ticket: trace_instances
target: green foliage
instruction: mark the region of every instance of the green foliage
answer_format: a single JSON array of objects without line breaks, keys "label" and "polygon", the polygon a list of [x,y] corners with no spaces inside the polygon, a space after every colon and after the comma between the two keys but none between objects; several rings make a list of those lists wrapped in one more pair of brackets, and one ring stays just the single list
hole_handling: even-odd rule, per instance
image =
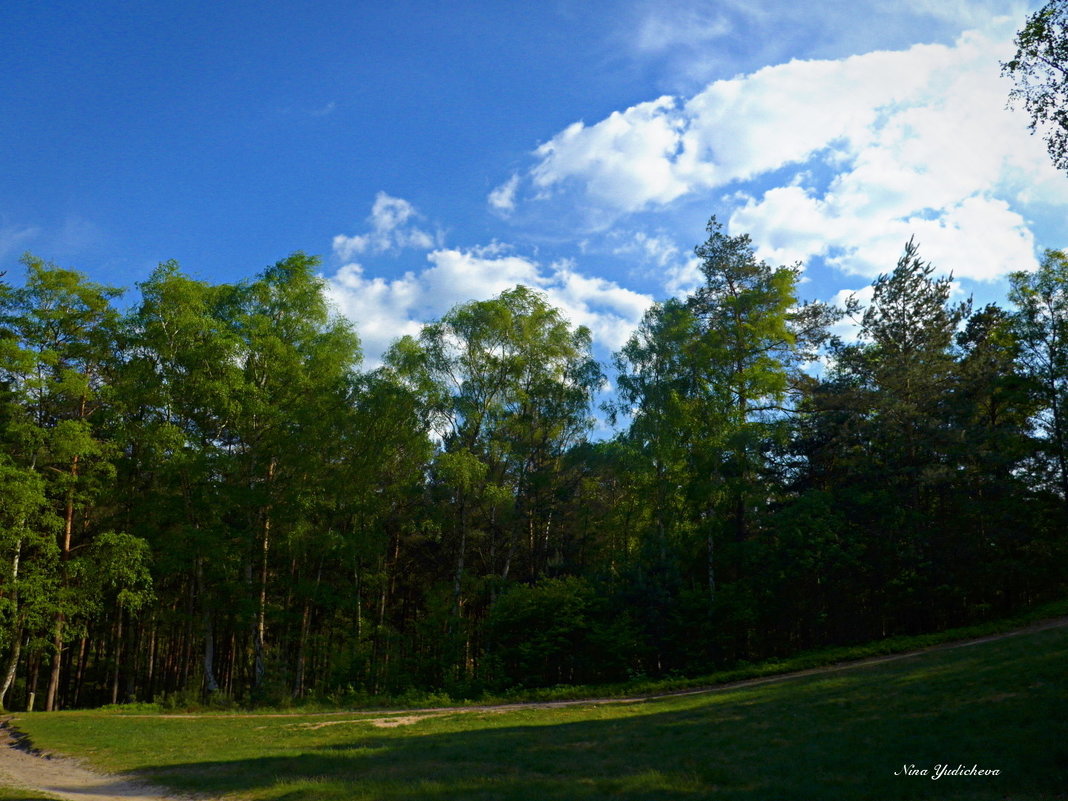
[{"label": "green foliage", "polygon": [[[579,443],[590,425],[589,405],[603,378],[590,353],[590,333],[583,326],[575,329],[540,294],[520,285],[494,299],[463,304],[423,330],[418,339],[402,338],[386,357],[392,373],[420,398],[425,418],[442,445],[434,461],[433,479],[455,510],[451,524],[454,606],[458,616],[464,604],[465,575],[506,578],[513,572],[534,580],[549,564],[564,560],[564,542],[553,532],[561,515],[560,498],[572,480],[564,458],[569,448]],[[484,608],[487,598],[474,599],[473,608]]]},{"label": "green foliage", "polygon": [[[740,587],[730,587],[738,573],[737,551],[760,529],[762,508],[771,493],[768,451],[786,439],[793,399],[805,382],[800,368],[826,339],[836,311],[820,304],[799,305],[795,296],[800,267],[772,267],[757,259],[748,236],[727,236],[714,218],[708,224],[708,239],[696,249],[705,283],[684,301],[670,300],[649,309],[639,329],[617,356],[620,401],[615,412],[632,418],[625,439],[640,453],[638,494],[645,496],[649,535],[648,568],[639,586],[649,586],[653,599],[665,593],[679,598],[682,585],[703,587],[708,597],[702,602],[691,591],[684,615],[689,621],[690,643],[680,649],[694,654],[683,662],[709,656],[708,621],[722,583],[736,597]],[[720,607],[734,602],[719,597]]]},{"label": "green foliage", "polygon": [[44,480],[35,471],[13,465],[6,456],[0,455],[0,562],[3,566],[0,575],[0,648],[9,649],[25,629],[39,629],[46,625],[53,608],[51,602],[56,590],[58,559],[59,552],[55,535],[62,521],[51,511]]},{"label": "green foliage", "polygon": [[148,544],[140,538],[127,534],[111,532],[104,532],[96,537],[87,558],[93,567],[91,579],[99,588],[101,595],[114,595],[115,603],[118,608],[131,612],[137,612],[154,600],[152,589],[152,579],[149,567],[150,557]]},{"label": "green foliage", "polygon": [[606,659],[611,660],[620,650],[617,642],[607,643],[599,636],[603,623],[602,603],[598,600],[594,588],[576,576],[560,579],[544,579],[533,586],[516,585],[499,597],[491,608],[487,621],[487,638],[490,643],[489,658],[498,666],[499,680],[529,687],[586,682],[602,673],[604,665],[597,662]]},{"label": "green foliage", "polygon": [[1002,74],[1012,79],[1016,85],[1010,93],[1010,102],[1021,101],[1030,118],[1030,128],[1033,134],[1037,129],[1042,132],[1053,164],[1059,169],[1068,169],[1068,4],[1063,0],[1049,0],[1042,8],[1030,15],[1016,36],[1014,43],[1017,49],[1012,59],[1002,63]]},{"label": "green foliage", "polygon": [[1034,385],[1039,403],[1034,419],[1041,437],[1042,450],[1039,461],[1035,465],[1038,480],[1054,485],[1068,504],[1068,259],[1062,251],[1046,251],[1039,269],[1033,273],[1017,272],[1010,275],[1010,299],[1016,306],[1014,333],[1019,343],[1023,371]]},{"label": "green foliage", "polygon": [[[12,706],[63,707],[153,699],[172,705],[269,705],[481,697],[487,689],[566,696],[579,682],[667,681],[819,648],[975,623],[1062,596],[1067,587],[1068,409],[1068,260],[1051,250],[1038,271],[1012,276],[1013,311],[951,302],[950,286],[909,242],[895,269],[877,279],[855,343],[827,334],[842,310],[798,301],[799,266],[775,268],[759,260],[748,236],[726,234],[714,217],[697,252],[703,281],[690,296],[654,304],[617,357],[616,437],[590,443],[591,404],[604,379],[586,329],[574,326],[538,292],[519,286],[491,299],[466,303],[395,344],[381,368],[361,372],[357,331],[331,309],[316,258],[296,253],[237,285],[194,280],[171,261],[156,268],[124,315],[111,307],[116,291],[30,257],[23,287],[0,286],[0,699]],[[828,366],[818,378],[806,366],[819,356]]]}]

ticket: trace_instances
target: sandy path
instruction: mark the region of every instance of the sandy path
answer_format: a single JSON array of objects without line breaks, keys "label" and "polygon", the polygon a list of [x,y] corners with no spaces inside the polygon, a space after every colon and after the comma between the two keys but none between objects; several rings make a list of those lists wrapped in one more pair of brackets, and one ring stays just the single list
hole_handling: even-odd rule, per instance
[{"label": "sandy path", "polygon": [[[103,775],[88,770],[72,759],[40,755],[24,750],[5,723],[0,732],[0,786],[23,787],[71,801],[191,801],[191,797],[174,794],[121,775]],[[716,692],[871,666],[913,657],[925,653],[964,647],[1053,628],[1068,626],[1068,617],[1046,621],[1014,631],[902,653],[697,689],[623,698],[584,699],[547,702],[397,710],[366,713],[358,719],[336,723],[364,722],[380,726],[402,725],[438,715],[471,712],[501,712],[520,709],[543,709],[582,705],[639,703],[655,699]],[[319,714],[295,713],[237,715],[233,716],[262,719],[273,717],[310,717],[361,714],[349,711]],[[381,717],[373,718],[366,715],[398,715],[396,721]],[[175,717],[198,717],[194,715],[176,715]],[[333,725],[325,723],[310,726]]]},{"label": "sandy path", "polygon": [[186,801],[190,797],[173,794],[121,775],[104,775],[88,770],[72,759],[39,755],[22,749],[6,727],[0,733],[0,785],[28,789],[70,801],[179,801]]}]

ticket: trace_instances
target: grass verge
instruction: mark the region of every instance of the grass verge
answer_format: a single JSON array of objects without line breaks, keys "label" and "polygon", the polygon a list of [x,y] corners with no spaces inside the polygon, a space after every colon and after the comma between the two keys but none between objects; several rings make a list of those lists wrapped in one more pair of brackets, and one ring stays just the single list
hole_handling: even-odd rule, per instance
[{"label": "grass verge", "polygon": [[4,777],[0,774],[0,801],[55,801],[56,796],[43,794],[30,790],[19,788],[3,786]]}]

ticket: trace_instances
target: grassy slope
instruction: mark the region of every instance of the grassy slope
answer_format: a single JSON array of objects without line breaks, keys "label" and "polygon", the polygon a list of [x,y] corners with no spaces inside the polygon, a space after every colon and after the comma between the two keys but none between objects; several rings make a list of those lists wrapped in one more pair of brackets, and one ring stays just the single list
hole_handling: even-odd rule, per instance
[{"label": "grassy slope", "polygon": [[[12,788],[0,786],[0,801],[51,801],[55,796],[37,793],[19,788]],[[4,781],[1,776],[0,781]]]},{"label": "grassy slope", "polygon": [[[1068,629],[1059,628],[958,649],[933,652],[884,664],[746,688],[630,704],[448,714],[393,728],[378,728],[365,721],[374,715],[137,717],[97,712],[19,715],[14,722],[41,748],[79,755],[104,768],[138,771],[153,781],[188,790],[235,793],[241,798],[310,801],[341,799],[657,799],[821,799],[1064,799],[1068,782]],[[907,763],[929,770],[939,763],[998,768],[1000,777],[947,777],[894,776]]]}]

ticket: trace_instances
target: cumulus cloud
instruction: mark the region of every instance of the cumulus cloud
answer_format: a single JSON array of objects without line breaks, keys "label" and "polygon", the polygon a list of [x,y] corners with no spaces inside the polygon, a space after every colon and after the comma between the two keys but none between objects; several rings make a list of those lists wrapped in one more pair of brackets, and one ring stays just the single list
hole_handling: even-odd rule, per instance
[{"label": "cumulus cloud", "polygon": [[1011,29],[1005,26],[997,35],[966,32],[952,45],[917,45],[902,51],[877,51],[838,60],[796,60],[727,80],[717,80],[689,98],[665,96],[615,112],[595,124],[576,122],[537,148],[528,178],[545,198],[566,189],[580,192],[590,206],[614,218],[645,210],[657,210],[683,198],[731,188],[741,201],[730,218],[731,231],[749,231],[762,247],[761,257],[780,264],[820,256],[846,272],[869,276],[891,268],[904,242],[914,233],[922,242],[925,256],[962,277],[985,281],[1034,264],[1034,242],[1025,217],[1027,203],[1068,203],[1062,176],[1053,169],[1041,144],[1026,132],[1026,120],[1004,108],[1007,87],[998,74],[999,61],[1011,54]]},{"label": "cumulus cloud", "polygon": [[[685,194],[745,180],[791,164],[803,164],[819,151],[834,146],[841,158],[863,147],[882,111],[922,88],[925,72],[913,68],[914,60],[901,54],[879,52],[838,61],[796,61],[759,70],[751,75],[715,82],[688,100],[665,96],[615,113],[589,127],[577,121],[534,151],[539,161],[530,174],[536,186],[546,189],[577,180],[593,200],[622,212],[670,202]],[[921,46],[932,69],[947,58],[948,47]]]},{"label": "cumulus cloud", "polygon": [[491,298],[520,283],[540,291],[574,324],[588,326],[599,349],[616,350],[624,343],[653,299],[603,278],[584,275],[568,260],[545,265],[519,256],[503,254],[505,247],[495,243],[487,248],[434,250],[427,255],[428,266],[393,279],[369,276],[361,265],[353,262],[342,267],[328,281],[328,292],[337,309],[355,323],[363,343],[367,363],[375,366],[395,339],[406,334],[417,334],[423,323],[439,318],[458,303]]},{"label": "cumulus cloud", "polygon": [[333,238],[333,250],[338,257],[344,260],[363,254],[372,254],[396,251],[407,248],[428,250],[438,245],[439,237],[431,234],[411,223],[420,217],[413,205],[408,201],[380,191],[376,195],[368,221],[371,229],[368,233],[352,236],[338,235]]},{"label": "cumulus cloud", "polygon": [[518,173],[514,173],[509,180],[500,185],[490,192],[488,199],[489,205],[494,209],[502,213],[507,214],[511,212],[515,209],[515,200],[520,178]]},{"label": "cumulus cloud", "polygon": [[672,265],[665,271],[663,284],[666,291],[671,295],[681,298],[693,293],[699,287],[706,283],[700,269],[701,261],[695,257],[691,257],[684,262]]},{"label": "cumulus cloud", "polygon": [[534,185],[544,191],[571,179],[580,180],[591,199],[601,206],[634,212],[650,203],[668,203],[691,190],[692,176],[686,172],[688,162],[679,151],[684,122],[676,112],[674,98],[665,96],[656,100],[636,105],[623,112],[613,112],[607,119],[588,127],[581,122],[574,123],[534,152],[539,161],[531,173]]}]

